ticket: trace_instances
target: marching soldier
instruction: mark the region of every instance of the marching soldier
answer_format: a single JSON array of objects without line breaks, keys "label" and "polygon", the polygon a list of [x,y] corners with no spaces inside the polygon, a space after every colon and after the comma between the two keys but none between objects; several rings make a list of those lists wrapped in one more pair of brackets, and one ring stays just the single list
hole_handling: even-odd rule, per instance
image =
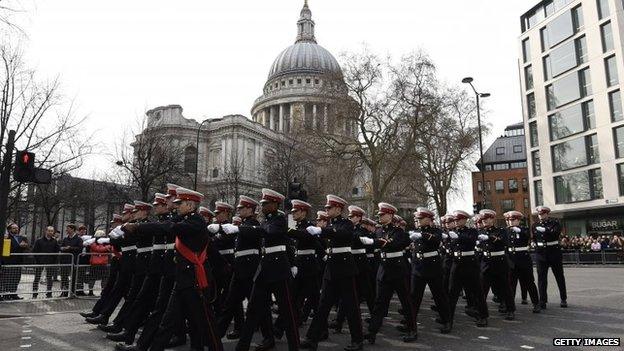
[{"label": "marching soldier", "polygon": [[513,320],[515,311],[515,303],[511,293],[508,279],[509,277],[509,268],[506,255],[507,245],[504,231],[493,225],[496,217],[496,211],[485,209],[480,211],[482,224],[482,228],[478,237],[480,244],[483,249],[483,255],[481,265],[481,269],[483,281],[483,292],[485,296],[491,287],[504,304],[506,309],[500,312],[506,312],[505,320]]},{"label": "marching soldier", "polygon": [[[380,261],[380,250],[375,248],[369,245],[370,246],[365,246],[366,250],[366,255],[369,267],[368,272],[369,285],[372,287],[370,292],[373,303],[374,304],[376,293],[375,289],[376,285],[376,275],[379,267]],[[361,227],[367,231],[367,236],[370,238],[375,239],[375,234],[377,227],[377,223],[368,217],[363,217],[361,223]]]},{"label": "marching soldier", "polygon": [[231,224],[222,225],[223,232],[228,235],[238,234],[239,238],[261,239],[263,244],[263,255],[254,278],[254,284],[247,308],[246,319],[244,323],[236,349],[238,351],[248,350],[256,327],[267,318],[268,309],[267,304],[270,299],[271,293],[275,294],[280,312],[288,322],[285,324],[289,350],[293,351],[299,349],[299,344],[296,313],[294,309],[294,301],[290,286],[292,275],[290,263],[287,256],[286,247],[289,243],[288,230],[286,217],[277,211],[285,197],[281,194],[270,189],[262,189],[262,211],[265,216],[265,222],[258,226],[243,226],[237,227]]},{"label": "marching soldier", "polygon": [[449,290],[450,272],[453,261],[453,253],[451,245],[451,240],[449,236],[449,232],[454,232],[455,226],[455,217],[451,214],[447,214],[440,219],[440,220],[443,225],[444,229],[442,236],[443,240],[441,249],[443,254],[443,282],[444,288],[448,295]]},{"label": "marching soldier", "polygon": [[[176,233],[175,247],[176,251],[175,260],[176,264],[175,285],[159,330],[150,350],[164,350],[175,327],[170,324],[178,322],[174,320],[168,320],[167,315],[171,316],[176,315],[168,313],[169,310],[179,310],[188,323],[192,349],[202,349],[206,345],[210,351],[222,351],[223,347],[217,333],[215,319],[207,300],[206,291],[209,285],[214,282],[209,280],[207,271],[208,267],[206,259],[209,237],[205,220],[197,213],[198,205],[203,199],[203,194],[180,187],[176,189],[178,206],[178,214],[183,218],[178,222],[169,224],[171,232]],[[143,229],[141,224],[130,224],[123,227],[124,231],[132,233]],[[148,229],[150,224],[146,224]]]},{"label": "marching soldier", "polygon": [[476,311],[476,323],[477,327],[487,327],[488,310],[480,283],[480,272],[477,259],[475,256],[475,246],[478,234],[476,229],[465,226],[470,216],[464,211],[458,210],[453,213],[455,219],[456,226],[455,230],[449,233],[452,243],[454,259],[450,274],[450,287],[449,298],[451,310],[451,323],[453,320],[456,306],[461,290],[465,289],[468,296],[473,296]]},{"label": "marching soldier", "polygon": [[530,234],[528,228],[520,225],[520,221],[523,217],[522,213],[518,211],[509,211],[504,214],[507,223],[507,227],[506,231],[508,247],[508,253],[511,263],[510,272],[510,276],[512,297],[515,298],[516,287],[519,280],[521,286],[529,293],[533,307],[533,313],[539,313],[541,309],[539,305],[539,299],[533,273],[533,263],[529,251]]},{"label": "marching soldier", "polygon": [[317,350],[318,343],[322,335],[327,329],[327,321],[331,308],[340,301],[348,322],[352,343],[343,349],[349,351],[362,350],[363,344],[362,327],[355,278],[357,270],[351,251],[351,245],[353,237],[353,224],[341,214],[347,204],[345,200],[335,195],[327,195],[326,211],[330,221],[325,228],[310,226],[306,228],[307,232],[327,241],[327,260],[322,282],[321,295],[318,309],[313,318],[304,340],[301,345],[302,349]]},{"label": "marching soldier", "polygon": [[410,266],[406,263],[405,250],[410,244],[410,239],[405,231],[393,225],[393,218],[397,211],[396,207],[384,202],[378,204],[379,209],[378,214],[381,227],[381,237],[376,239],[359,238],[366,245],[371,245],[381,249],[381,262],[377,275],[377,294],[371,320],[366,338],[371,344],[375,343],[377,333],[381,327],[383,319],[387,314],[390,301],[394,293],[398,295],[406,321],[406,333],[403,337],[403,342],[411,342],[417,339],[415,319],[416,312],[409,295],[409,273],[406,268]]},{"label": "marching soldier", "polygon": [[565,280],[563,268],[561,248],[559,243],[559,239],[561,232],[561,224],[555,219],[550,217],[550,208],[543,206],[539,206],[536,210],[538,215],[539,221],[533,224],[532,228],[533,238],[536,246],[536,260],[540,305],[541,309],[546,309],[546,305],[548,301],[547,292],[547,286],[548,268],[551,268],[559,289],[560,295],[560,305],[563,309],[567,307],[567,296]]},{"label": "marching soldier", "polygon": [[438,321],[442,324],[441,333],[448,333],[451,331],[450,314],[450,309],[448,295],[443,285],[442,261],[438,251],[442,238],[442,234],[440,229],[433,226],[434,213],[425,208],[418,208],[414,215],[414,219],[416,230],[409,233],[410,240],[414,241],[416,246],[414,257],[412,259],[412,294],[414,301],[414,311],[418,313],[422,300],[426,285],[428,285],[434,299],[440,317]]},{"label": "marching soldier", "polygon": [[[355,278],[357,290],[360,301],[366,302],[369,313],[371,315],[374,307],[374,294],[372,293],[373,287],[370,280],[371,272],[371,267],[367,258],[367,250],[365,245],[360,241],[360,237],[374,238],[371,232],[364,228],[362,221],[366,214],[362,208],[353,205],[348,207],[349,214],[348,217],[354,226],[354,233],[351,247],[351,251],[355,261],[358,272]],[[345,317],[343,308],[339,308],[334,328],[337,333],[341,332]]]}]

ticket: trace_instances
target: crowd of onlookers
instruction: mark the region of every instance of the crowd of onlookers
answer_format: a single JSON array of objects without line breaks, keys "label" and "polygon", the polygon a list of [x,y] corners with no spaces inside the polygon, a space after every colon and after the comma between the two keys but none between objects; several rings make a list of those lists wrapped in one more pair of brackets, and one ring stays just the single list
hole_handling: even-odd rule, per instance
[{"label": "crowd of onlookers", "polygon": [[620,251],[624,249],[624,240],[620,235],[615,234],[610,236],[606,235],[586,236],[573,236],[563,235],[560,241],[562,248],[567,250],[590,251],[596,252],[603,251],[611,251],[618,250]]},{"label": "crowd of onlookers", "polygon": [[[109,258],[113,248],[102,240],[106,235],[104,231],[98,230],[92,235],[87,235],[87,227],[83,225],[68,224],[62,237],[58,231],[52,226],[47,227],[42,235],[31,244],[25,236],[21,235],[19,225],[12,223],[7,226],[4,239],[9,241],[8,248],[10,255],[1,257],[0,264],[0,300],[16,300],[23,299],[16,293],[22,276],[23,270],[22,265],[29,264],[38,265],[34,269],[34,278],[32,284],[32,297],[37,299],[40,281],[45,269],[45,280],[41,282],[46,284],[45,297],[53,297],[53,286],[60,276],[60,292],[60,297],[66,297],[72,294],[77,296],[94,295],[93,291],[95,284],[98,280],[106,281],[107,277]],[[34,255],[14,255],[28,253]],[[72,265],[80,265],[76,268],[72,269]]]}]

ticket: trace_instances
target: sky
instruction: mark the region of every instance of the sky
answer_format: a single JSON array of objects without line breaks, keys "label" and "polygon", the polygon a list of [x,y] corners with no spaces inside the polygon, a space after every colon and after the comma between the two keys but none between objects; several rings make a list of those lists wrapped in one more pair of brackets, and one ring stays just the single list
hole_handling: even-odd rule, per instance
[{"label": "sky", "polygon": [[[27,36],[20,39],[27,63],[36,69],[40,78],[59,77],[65,95],[75,101],[77,113],[88,117],[86,127],[101,147],[101,153],[89,157],[80,175],[87,175],[112,166],[111,159],[104,154],[114,152],[114,137],[128,127],[133,127],[146,110],[159,106],[173,104],[183,105],[185,117],[200,120],[231,114],[249,115],[253,101],[260,95],[272,62],[283,49],[295,42],[297,20],[304,0],[239,0],[217,1],[196,0],[174,1],[150,0],[119,0],[97,1],[71,0],[38,1],[22,2],[22,11],[14,16]],[[518,37],[520,33],[520,16],[536,4],[536,0],[495,1],[483,0],[412,1],[404,0],[308,0],[316,25],[316,41],[336,56],[345,51],[359,51],[364,44],[377,53],[398,57],[417,49],[426,51],[436,64],[440,78],[448,84],[459,84],[463,77],[471,75],[478,90],[493,94],[483,104],[486,122],[492,126],[492,133],[483,139],[485,147],[501,134],[505,126],[522,120],[518,72]],[[470,209],[472,202],[468,183],[464,194],[451,199],[451,206]]]}]

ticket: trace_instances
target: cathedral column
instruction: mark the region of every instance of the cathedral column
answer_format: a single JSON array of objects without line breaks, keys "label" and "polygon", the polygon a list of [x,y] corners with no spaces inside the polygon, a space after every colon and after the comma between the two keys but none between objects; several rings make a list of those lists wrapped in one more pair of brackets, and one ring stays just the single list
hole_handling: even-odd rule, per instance
[{"label": "cathedral column", "polygon": [[275,126],[274,128],[274,106],[271,106],[269,109],[269,128],[272,130],[274,130]]},{"label": "cathedral column", "polygon": [[317,127],[317,105],[315,104],[313,104],[313,110],[312,115],[313,119],[312,122],[312,128],[314,131]]},{"label": "cathedral column", "polygon": [[280,132],[284,132],[284,108],[282,104],[280,104],[279,107],[279,130]]},{"label": "cathedral column", "polygon": [[322,127],[324,132],[328,132],[328,106],[326,103],[324,106],[324,116],[323,125]]},{"label": "cathedral column", "polygon": [[288,104],[289,106],[289,132],[292,132],[294,128],[294,123],[293,108],[293,104]]}]

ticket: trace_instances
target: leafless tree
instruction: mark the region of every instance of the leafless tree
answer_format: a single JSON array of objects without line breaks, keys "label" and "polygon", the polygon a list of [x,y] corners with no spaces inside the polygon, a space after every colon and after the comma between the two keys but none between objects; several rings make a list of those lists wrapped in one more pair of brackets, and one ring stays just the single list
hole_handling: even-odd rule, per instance
[{"label": "leafless tree", "polygon": [[226,163],[222,175],[220,184],[217,188],[217,196],[224,201],[230,201],[237,202],[240,195],[245,195],[243,189],[243,184],[246,180],[246,170],[245,165],[239,157],[238,153],[233,153],[231,158]]}]

